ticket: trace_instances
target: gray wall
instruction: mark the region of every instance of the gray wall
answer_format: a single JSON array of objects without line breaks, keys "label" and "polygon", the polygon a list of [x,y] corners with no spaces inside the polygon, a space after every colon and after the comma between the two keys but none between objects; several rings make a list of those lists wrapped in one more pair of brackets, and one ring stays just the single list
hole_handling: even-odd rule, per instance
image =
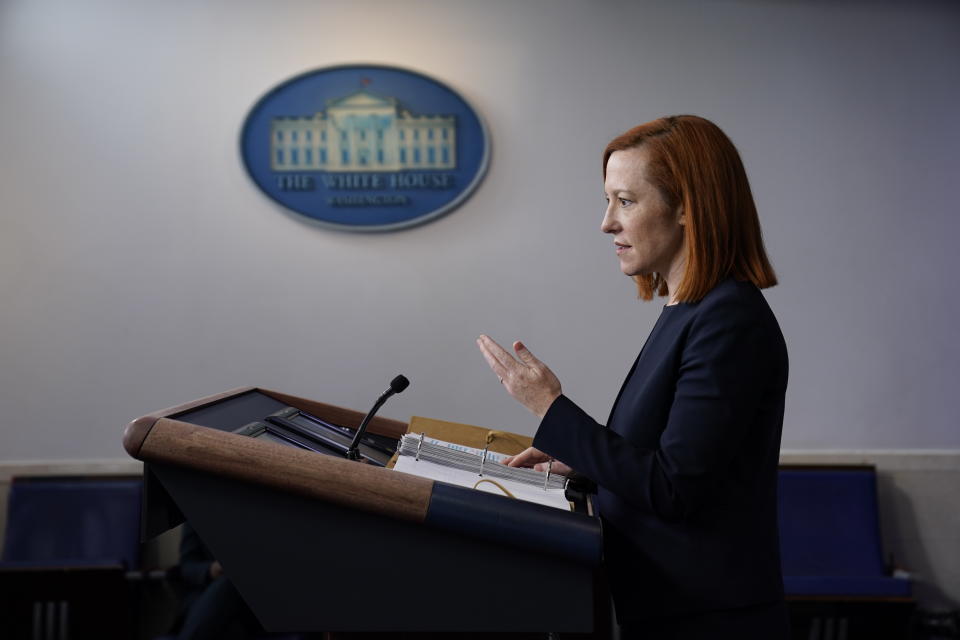
[{"label": "gray wall", "polygon": [[[503,393],[473,345],[481,331],[505,342],[520,337],[559,374],[566,392],[602,421],[660,306],[637,301],[599,227],[602,211],[599,152],[610,137],[635,124],[670,113],[696,113],[715,120],[740,147],[758,202],[768,247],[782,283],[767,295],[782,323],[793,361],[783,446],[789,449],[958,449],[960,436],[951,402],[959,378],[955,270],[960,82],[960,4],[929,2],[440,2],[97,2],[6,0],[0,14],[0,460],[119,458],[123,424],[144,412],[251,383],[364,410],[398,371],[413,380],[410,389],[387,405],[383,414],[402,419],[416,414],[532,433],[537,421]],[[388,63],[417,69],[455,86],[485,116],[495,147],[488,177],[467,204],[435,223],[392,235],[356,235],[319,230],[283,213],[247,180],[236,147],[246,111],[266,90],[300,71],[346,62]]]}]

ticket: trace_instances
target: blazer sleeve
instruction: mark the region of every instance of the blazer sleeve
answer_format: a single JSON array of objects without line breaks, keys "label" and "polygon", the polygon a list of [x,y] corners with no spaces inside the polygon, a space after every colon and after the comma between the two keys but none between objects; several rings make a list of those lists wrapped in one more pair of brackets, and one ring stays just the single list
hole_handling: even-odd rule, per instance
[{"label": "blazer sleeve", "polygon": [[[719,486],[724,473],[737,453],[759,410],[766,378],[771,376],[769,343],[754,314],[734,301],[721,300],[700,312],[693,320],[682,349],[677,381],[668,419],[655,449],[637,447],[622,436],[596,422],[566,396],[557,398],[544,417],[533,442],[534,446],[567,464],[638,509],[652,513],[665,520],[681,520],[696,512]],[[629,416],[632,421],[643,421],[644,415]]]}]

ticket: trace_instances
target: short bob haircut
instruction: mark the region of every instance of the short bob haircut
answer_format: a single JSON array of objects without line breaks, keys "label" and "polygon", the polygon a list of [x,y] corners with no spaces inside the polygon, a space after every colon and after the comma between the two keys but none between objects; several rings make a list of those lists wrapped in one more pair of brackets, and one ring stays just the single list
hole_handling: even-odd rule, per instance
[{"label": "short bob haircut", "polygon": [[[661,118],[631,129],[613,139],[605,148],[603,156],[603,173],[605,179],[607,163],[612,153],[644,145],[649,151],[648,179],[657,186],[670,208],[682,206],[685,215],[686,269],[683,279],[674,295],[678,302],[698,302],[726,276],[751,282],[761,289],[778,283],[766,254],[756,208],[741,159],[731,140],[713,123],[697,116],[680,115]],[[639,296],[645,300],[668,294],[666,280],[660,273],[635,275]]]}]

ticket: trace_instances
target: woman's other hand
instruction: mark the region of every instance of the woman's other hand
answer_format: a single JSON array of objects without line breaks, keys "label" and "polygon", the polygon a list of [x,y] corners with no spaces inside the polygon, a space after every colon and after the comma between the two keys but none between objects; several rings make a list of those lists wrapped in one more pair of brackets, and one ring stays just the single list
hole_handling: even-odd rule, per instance
[{"label": "woman's other hand", "polygon": [[559,461],[555,460],[550,465],[551,457],[543,452],[533,447],[530,447],[517,455],[506,458],[502,464],[513,467],[531,467],[538,471],[545,472],[549,469],[552,474],[567,476],[572,473],[572,469],[567,465]]},{"label": "woman's other hand", "polygon": [[550,369],[540,361],[519,341],[514,342],[513,346],[517,359],[486,335],[481,335],[477,340],[477,344],[492,370],[498,377],[505,388],[512,396],[536,415],[542,418],[556,398],[561,394],[560,382]]}]

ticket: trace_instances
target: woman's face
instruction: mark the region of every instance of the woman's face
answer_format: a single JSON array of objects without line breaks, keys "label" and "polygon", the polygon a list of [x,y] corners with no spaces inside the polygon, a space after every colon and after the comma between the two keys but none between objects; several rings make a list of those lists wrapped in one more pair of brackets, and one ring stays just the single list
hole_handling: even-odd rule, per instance
[{"label": "woman's face", "polygon": [[673,276],[682,276],[685,259],[684,219],[681,206],[671,209],[665,201],[659,189],[647,180],[648,150],[642,146],[612,153],[607,162],[604,192],[607,205],[601,229],[605,233],[612,233],[621,269],[628,276],[659,273],[672,285]]}]

